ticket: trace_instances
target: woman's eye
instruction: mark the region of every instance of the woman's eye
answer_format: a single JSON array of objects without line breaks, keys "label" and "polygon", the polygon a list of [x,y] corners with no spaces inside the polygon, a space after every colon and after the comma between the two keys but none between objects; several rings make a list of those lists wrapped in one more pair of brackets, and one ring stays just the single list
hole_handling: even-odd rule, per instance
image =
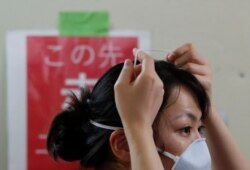
[{"label": "woman's eye", "polygon": [[183,128],[180,130],[182,134],[186,135],[190,134],[191,130],[191,127],[187,127]]},{"label": "woman's eye", "polygon": [[199,127],[198,130],[201,136],[204,137],[205,135],[205,126],[203,125]]}]

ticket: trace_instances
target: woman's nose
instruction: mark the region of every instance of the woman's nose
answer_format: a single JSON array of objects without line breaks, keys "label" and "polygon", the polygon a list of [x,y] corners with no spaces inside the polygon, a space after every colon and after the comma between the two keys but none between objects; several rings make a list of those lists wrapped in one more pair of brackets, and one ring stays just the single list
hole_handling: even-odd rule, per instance
[{"label": "woman's nose", "polygon": [[194,141],[202,137],[199,131],[198,130],[196,131],[195,132],[193,136],[193,141]]}]

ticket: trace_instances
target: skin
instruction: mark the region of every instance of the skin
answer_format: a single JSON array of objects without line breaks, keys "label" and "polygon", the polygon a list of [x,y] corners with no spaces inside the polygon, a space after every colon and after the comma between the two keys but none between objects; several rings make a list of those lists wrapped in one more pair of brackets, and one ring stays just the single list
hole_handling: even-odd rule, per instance
[{"label": "skin", "polygon": [[[174,101],[173,104],[168,107],[161,116],[158,127],[159,136],[156,145],[164,150],[169,152],[177,156],[181,155],[189,145],[199,138],[201,139],[204,126],[200,119],[202,114],[197,103],[190,92],[184,87],[176,88],[176,93],[172,93],[169,100]],[[161,159],[164,166],[164,169],[169,170],[173,167],[174,161],[167,157],[161,155]],[[177,95],[177,100],[176,98]]]},{"label": "skin", "polygon": [[[164,90],[162,82],[155,71],[154,66],[154,60],[144,52],[139,52],[138,58],[141,62],[141,66],[136,69],[140,71],[134,70],[131,60],[126,60],[122,71],[114,87],[115,93],[115,97],[117,108],[123,124],[126,137],[129,147],[130,156],[131,162],[131,169],[137,170],[142,169],[146,170],[149,169],[156,169],[160,170],[164,168],[163,167],[157,151],[155,147],[155,143],[153,137],[152,125],[155,118],[157,114],[163,99]],[[140,72],[135,78],[135,72]],[[148,98],[154,98],[154,100],[148,100]]]},{"label": "skin", "polygon": [[196,49],[190,42],[181,46],[175,50],[173,52],[170,56],[167,56],[167,60],[173,63],[180,68],[188,71],[191,73],[199,80],[206,90],[209,97],[210,97],[211,105],[209,114],[207,118],[204,122],[204,124],[206,127],[206,136],[208,145],[212,159],[213,165],[212,169],[217,170],[228,170],[226,169],[236,170],[240,169],[242,170],[246,170],[250,169],[249,163],[246,159],[240,148],[228,129],[225,125],[218,113],[213,103],[212,94],[212,78],[211,67],[208,61],[200,55]]},{"label": "skin", "polygon": [[[156,149],[156,145],[161,147],[170,152],[177,155],[181,154],[190,143],[199,137],[199,129],[203,127],[200,121],[201,114],[190,94],[185,88],[181,88],[180,94],[176,102],[165,111],[159,125],[164,131],[159,128],[159,141],[155,142],[153,138],[153,134],[152,125],[162,102],[164,92],[162,83],[155,71],[154,66],[154,60],[147,54],[142,51],[138,52],[138,58],[142,62],[139,66],[134,68],[130,60],[126,60],[122,71],[114,87],[117,107],[120,116],[124,127],[124,134],[122,135],[115,131],[111,134],[110,145],[114,155],[122,165],[122,169],[147,170],[158,169],[156,170],[170,169],[174,163],[170,159],[160,156]],[[206,137],[213,163],[212,169],[229,170],[245,170],[250,169],[249,163],[245,158],[239,147],[218,114],[213,104],[210,105],[208,118],[203,122],[206,127]],[[196,50],[192,44],[188,43],[176,49],[172,53],[165,58],[169,61],[173,63],[178,67],[186,70],[193,74],[202,84],[206,90],[209,97],[212,103],[211,78],[211,68],[209,64]],[[196,119],[192,122],[187,114],[187,112],[192,114]],[[180,116],[181,118],[175,120],[174,116]],[[136,49],[133,55],[137,54]],[[182,143],[180,139],[184,139]],[[170,134],[171,138],[168,137]]]}]

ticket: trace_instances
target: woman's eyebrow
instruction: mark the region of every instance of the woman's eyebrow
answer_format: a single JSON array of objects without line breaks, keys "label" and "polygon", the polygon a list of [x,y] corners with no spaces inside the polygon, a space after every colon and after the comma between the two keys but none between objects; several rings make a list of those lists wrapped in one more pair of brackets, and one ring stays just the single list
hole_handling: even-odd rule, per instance
[{"label": "woman's eyebrow", "polygon": [[187,117],[193,121],[197,121],[198,119],[193,113],[187,112],[176,116],[174,119],[174,120],[179,119],[185,117]]}]

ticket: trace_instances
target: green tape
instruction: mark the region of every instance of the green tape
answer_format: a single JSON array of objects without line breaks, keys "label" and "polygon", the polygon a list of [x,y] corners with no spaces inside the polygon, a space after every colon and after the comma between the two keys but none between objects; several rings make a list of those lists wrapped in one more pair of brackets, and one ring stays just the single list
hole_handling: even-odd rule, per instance
[{"label": "green tape", "polygon": [[59,34],[63,36],[104,36],[108,34],[109,28],[109,16],[108,12],[104,11],[97,11],[95,12],[60,12],[59,15]]}]

